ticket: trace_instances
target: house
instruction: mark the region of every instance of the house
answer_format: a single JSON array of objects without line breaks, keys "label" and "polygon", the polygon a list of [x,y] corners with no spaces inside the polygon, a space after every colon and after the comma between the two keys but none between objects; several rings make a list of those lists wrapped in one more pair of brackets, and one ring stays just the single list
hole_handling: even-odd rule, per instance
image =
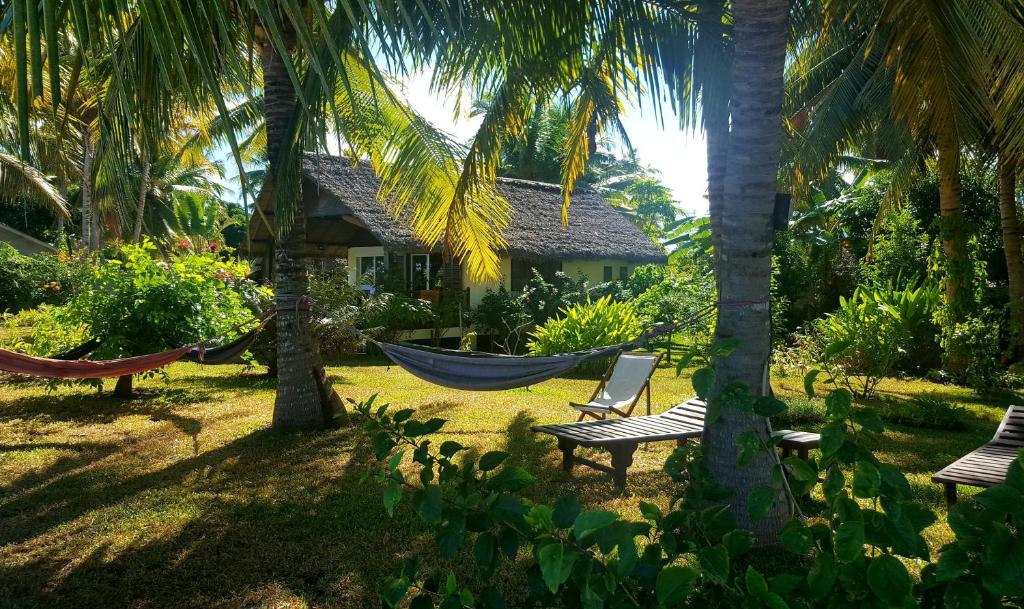
[{"label": "house", "polygon": [[5,242],[13,246],[15,250],[24,255],[29,255],[39,253],[56,251],[53,246],[20,231],[6,224],[0,223],[0,242]]},{"label": "house", "polygon": [[[405,291],[429,300],[436,300],[440,287],[465,291],[465,304],[476,306],[489,289],[495,290],[502,284],[511,291],[519,291],[531,276],[533,267],[549,278],[558,270],[572,277],[584,276],[593,283],[627,278],[639,264],[666,262],[664,251],[593,190],[579,187],[573,194],[568,227],[561,224],[561,189],[559,185],[499,178],[498,189],[510,206],[510,223],[504,234],[508,245],[501,253],[501,279],[483,283],[472,281],[455,260],[446,262],[439,250],[427,250],[406,224],[393,218],[377,198],[379,182],[369,164],[335,156],[307,156],[303,168],[303,194],[307,225],[307,257],[326,265],[333,260],[346,259],[350,281],[360,280],[395,291]],[[261,268],[272,270],[272,233],[256,213],[250,226],[251,255],[260,259]],[[273,221],[269,201],[260,201],[261,208]]]}]

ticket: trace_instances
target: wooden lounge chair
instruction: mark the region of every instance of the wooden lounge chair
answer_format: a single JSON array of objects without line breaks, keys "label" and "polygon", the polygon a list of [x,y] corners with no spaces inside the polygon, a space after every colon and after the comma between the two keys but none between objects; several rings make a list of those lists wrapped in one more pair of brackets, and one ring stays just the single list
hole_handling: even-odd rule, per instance
[{"label": "wooden lounge chair", "polygon": [[947,504],[951,506],[957,501],[957,484],[980,487],[987,487],[1004,482],[1010,465],[1024,446],[1024,406],[1010,406],[991,441],[942,469],[932,477],[932,481],[944,485]]},{"label": "wooden lounge chair", "polygon": [[588,402],[584,404],[572,402],[569,404],[580,413],[578,421],[582,421],[588,416],[597,419],[605,419],[608,415],[613,413],[623,417],[629,417],[642,395],[646,392],[647,415],[650,415],[651,405],[650,381],[662,356],[660,353],[635,352],[622,352],[615,358]]},{"label": "wooden lounge chair", "polygon": [[[675,440],[680,445],[692,438],[699,438],[703,431],[706,409],[704,401],[696,397],[659,414],[634,417],[538,426],[531,427],[533,431],[555,435],[563,455],[563,469],[570,473],[576,464],[584,465],[613,475],[616,488],[625,490],[627,469],[633,463],[633,456],[640,443]],[[784,430],[773,433],[774,437],[781,437],[778,444],[784,452],[795,450],[805,458],[808,450],[820,446],[820,435]],[[577,446],[594,446],[606,448],[611,454],[611,466],[573,455]]]}]

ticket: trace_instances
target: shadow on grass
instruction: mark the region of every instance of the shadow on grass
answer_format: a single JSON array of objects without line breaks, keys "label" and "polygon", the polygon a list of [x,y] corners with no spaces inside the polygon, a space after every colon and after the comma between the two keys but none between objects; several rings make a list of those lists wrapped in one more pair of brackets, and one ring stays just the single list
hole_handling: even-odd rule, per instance
[{"label": "shadow on grass", "polygon": [[29,420],[38,419],[57,422],[70,422],[84,424],[113,422],[117,417],[133,415],[154,415],[167,409],[169,405],[200,403],[210,401],[215,395],[203,389],[181,388],[151,389],[146,388],[130,399],[115,398],[107,394],[83,393],[49,394],[20,398],[9,401],[0,401],[0,421],[18,419]]},{"label": "shadow on grass", "polygon": [[[123,472],[107,467],[71,474],[0,507],[0,545],[31,539],[97,509],[149,500],[159,492],[173,515],[176,505],[200,498],[201,511],[177,527],[165,522],[153,522],[151,535],[145,529],[126,531],[127,540],[105,537],[69,563],[44,552],[19,565],[0,564],[0,598],[4,607],[247,607],[276,606],[282,597],[317,607],[379,607],[377,594],[384,579],[397,571],[401,560],[424,551],[422,534],[402,506],[393,521],[384,514],[379,486],[364,477],[373,455],[358,429],[345,429],[327,433],[287,434],[260,430],[219,448],[137,477],[124,477]],[[66,503],[53,510],[48,507],[59,498]]]}]

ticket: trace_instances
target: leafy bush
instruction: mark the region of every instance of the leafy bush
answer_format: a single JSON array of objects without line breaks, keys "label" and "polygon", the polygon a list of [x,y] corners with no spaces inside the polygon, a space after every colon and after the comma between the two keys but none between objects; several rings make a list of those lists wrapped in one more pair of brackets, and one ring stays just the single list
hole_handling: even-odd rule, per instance
[{"label": "leafy bush", "polygon": [[840,307],[816,325],[816,337],[820,344],[824,367],[831,377],[861,399],[872,395],[878,383],[895,369],[900,360],[913,350],[912,357],[922,357],[920,351],[915,348],[915,341],[926,335],[939,300],[939,289],[937,285],[926,283],[917,287],[909,286],[899,290],[891,285],[884,288],[859,286],[849,299],[840,297]]},{"label": "leafy bush", "polygon": [[[642,331],[640,320],[629,303],[615,301],[608,295],[596,301],[575,305],[561,311],[560,317],[551,320],[531,333],[531,339],[528,346],[530,354],[539,355],[549,355],[572,352],[617,344],[635,339]],[[596,362],[586,369],[600,368],[600,363]]]},{"label": "leafy bush", "polygon": [[527,309],[526,298],[521,294],[512,294],[502,285],[496,292],[489,289],[471,313],[471,322],[480,334],[488,335],[497,349],[506,354],[517,354],[523,350],[528,331],[534,327],[533,318]]},{"label": "leafy bush", "polygon": [[540,326],[557,315],[559,311],[590,299],[590,288],[587,280],[582,277],[574,279],[561,272],[556,273],[552,282],[546,281],[538,270],[533,269],[533,275],[523,288],[522,292],[523,300],[527,312],[534,324]]},{"label": "leafy bush", "polygon": [[148,242],[141,245],[122,245],[116,252],[116,256],[99,264],[89,285],[63,306],[54,308],[37,327],[33,336],[33,353],[45,354],[76,346],[83,334],[103,340],[94,354],[97,359],[117,358],[155,352],[197,342],[237,337],[255,317],[247,303],[266,297],[267,291],[246,278],[249,272],[247,264],[222,260],[210,253],[173,255],[166,261],[156,259],[156,246]]},{"label": "leafy bush", "polygon": [[998,314],[990,310],[986,309],[959,322],[949,321],[945,310],[938,316],[943,327],[942,338],[946,368],[956,382],[969,386],[978,391],[985,391],[1000,384],[1004,369],[1000,363],[1001,352],[1000,339],[1000,320]]},{"label": "leafy bush", "polygon": [[923,229],[920,222],[909,208],[903,207],[889,213],[885,219],[868,255],[867,262],[860,267],[861,280],[874,285],[885,285],[892,282],[899,282],[908,278],[924,276],[927,271],[932,239],[930,235]]},{"label": "leafy bush", "polygon": [[[492,579],[508,562],[526,567],[523,607],[676,607],[779,608],[894,607],[995,607],[1016,605],[1024,595],[1019,556],[1024,543],[1024,453],[1012,463],[1005,482],[953,507],[948,518],[954,539],[941,548],[936,561],[921,532],[936,521],[935,513],[915,502],[909,481],[897,467],[879,461],[862,441],[885,431],[878,417],[852,407],[852,394],[839,388],[826,397],[821,459],[805,461],[793,456],[785,460],[793,495],[806,495],[823,475],[824,514],[810,522],[794,518],[781,531],[781,545],[752,551],[756,537],[738,526],[727,501],[734,492],[716,483],[704,461],[703,447],[679,447],[664,466],[677,488],[667,509],[642,501],[638,508],[644,520],[631,520],[609,509],[583,510],[578,497],[569,495],[551,502],[526,500],[521,493],[534,479],[527,470],[505,463],[510,454],[496,450],[477,457],[452,439],[435,446],[428,436],[444,427],[444,419],[414,420],[412,408],[390,412],[370,401],[357,406],[373,444],[388,515],[407,496],[416,515],[433,530],[437,553],[445,560],[440,569],[423,566],[436,561],[410,560],[382,590],[386,606],[494,608],[507,607],[505,595]],[[709,399],[709,421],[729,408],[764,416],[782,414],[786,405],[770,398],[754,399],[745,387]],[[782,463],[773,466],[773,486],[748,489],[748,517],[755,523],[767,516],[777,492],[784,492]],[[737,441],[738,467],[752,467],[758,454],[776,449],[745,434]],[[919,584],[911,576],[907,564],[923,565]],[[409,454],[414,471],[402,465]],[[451,561],[464,551],[467,560]]]},{"label": "leafy bush", "polygon": [[352,331],[352,326],[359,313],[359,307],[366,300],[363,292],[349,282],[346,269],[334,272],[316,271],[309,276],[309,294],[316,306],[312,312],[315,322],[311,328],[323,355],[340,355],[354,353],[362,342],[362,338]]},{"label": "leafy bush", "polygon": [[909,401],[904,401],[889,399],[881,401],[876,407],[883,420],[896,424],[905,425],[913,427],[946,430],[957,430],[965,428],[963,419],[967,411],[963,407],[933,395],[917,396]]},{"label": "leafy bush", "polygon": [[0,307],[0,311],[17,312],[24,309],[30,309],[44,304],[59,305],[67,301],[80,291],[91,278],[93,273],[92,263],[87,257],[77,257],[65,252],[43,253],[26,256],[20,254],[9,244],[0,241]]},{"label": "leafy bush", "polygon": [[397,341],[405,331],[429,327],[433,326],[434,314],[430,302],[419,299],[386,292],[380,292],[366,299],[360,307],[354,319],[356,326],[375,335],[384,341],[391,342]]}]

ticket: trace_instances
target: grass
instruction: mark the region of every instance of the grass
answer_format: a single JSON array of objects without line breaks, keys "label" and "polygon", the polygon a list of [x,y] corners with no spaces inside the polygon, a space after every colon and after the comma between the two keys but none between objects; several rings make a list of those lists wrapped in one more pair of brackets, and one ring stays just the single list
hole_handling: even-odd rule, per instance
[{"label": "grass", "polygon": [[[425,551],[433,543],[403,503],[393,520],[385,515],[378,485],[363,478],[371,462],[369,445],[357,430],[348,428],[316,433],[278,433],[267,430],[274,396],[273,382],[237,366],[213,367],[177,363],[168,370],[170,385],[155,377],[138,383],[142,396],[119,402],[84,386],[64,386],[50,392],[38,384],[7,383],[0,392],[0,608],[127,607],[140,609],[206,607],[225,609],[326,607],[335,608],[377,607],[380,583],[405,559]],[[561,472],[553,440],[530,433],[530,425],[570,419],[567,401],[589,396],[594,380],[561,378],[527,389],[490,393],[458,392],[426,384],[395,367],[364,358],[328,369],[341,395],[359,400],[377,391],[385,402],[416,407],[419,417],[439,416],[451,420],[438,439],[452,438],[479,451],[502,449],[538,477],[528,494],[544,501],[573,492],[588,506],[618,509],[637,517],[639,499],[666,505],[670,482],[659,470],[671,448],[669,442],[640,449],[629,475],[631,496],[616,495],[608,475],[580,468],[572,479]],[[945,516],[941,488],[928,481],[931,473],[990,438],[1011,395],[985,402],[967,390],[925,382],[886,380],[879,390],[901,399],[928,394],[960,403],[967,409],[966,429],[953,433],[894,426],[876,446],[878,457],[907,471],[918,499]],[[655,413],[693,394],[687,379],[665,366],[653,378]],[[802,380],[796,377],[775,379],[774,389],[783,397],[802,395]],[[927,531],[933,550],[950,537],[947,526],[938,523]]]}]

